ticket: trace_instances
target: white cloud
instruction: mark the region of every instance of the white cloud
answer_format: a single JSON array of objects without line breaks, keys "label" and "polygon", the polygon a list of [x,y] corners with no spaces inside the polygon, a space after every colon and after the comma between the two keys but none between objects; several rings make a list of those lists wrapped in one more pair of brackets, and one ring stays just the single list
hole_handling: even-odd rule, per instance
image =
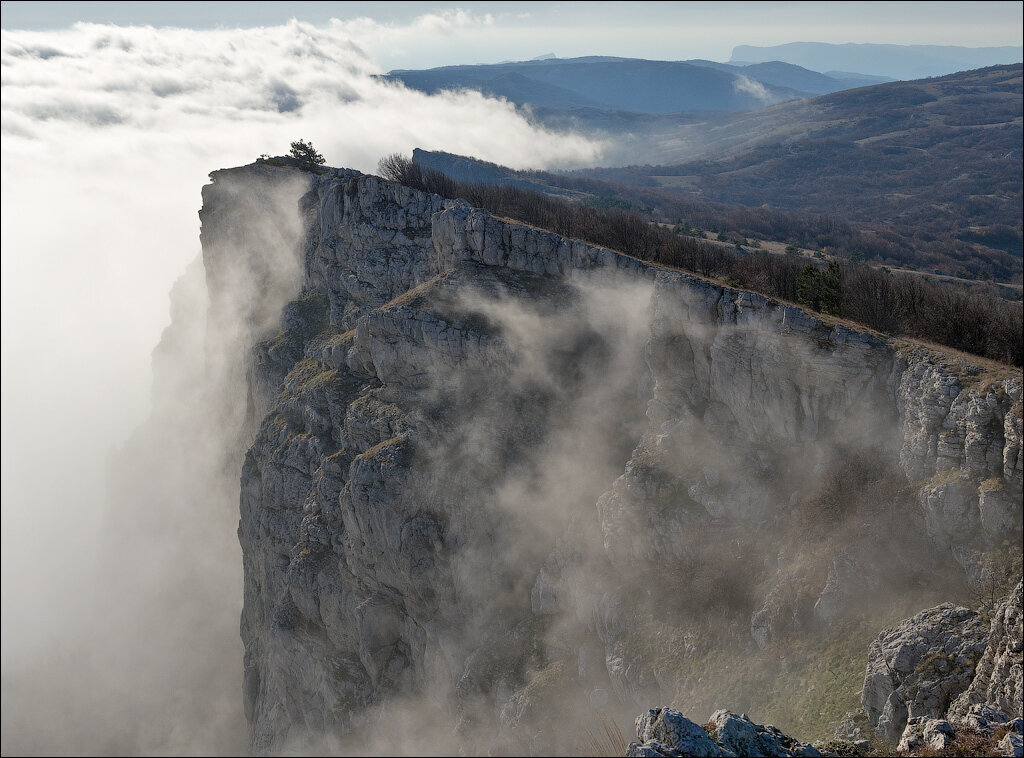
[{"label": "white cloud", "polygon": [[743,75],[738,75],[733,82],[733,88],[738,92],[749,94],[767,104],[771,103],[773,99],[762,83],[752,79]]},{"label": "white cloud", "polygon": [[83,24],[58,32],[1,32],[0,43],[2,162],[2,234],[3,668],[55,649],[84,622],[89,598],[76,595],[74,579],[93,550],[99,529],[106,460],[111,447],[125,438],[147,413],[150,353],[168,319],[168,291],[198,250],[200,190],[210,170],[252,162],[261,153],[281,153],[298,137],[311,140],[333,165],[373,171],[380,156],[419,147],[466,153],[518,167],[566,165],[593,160],[598,147],[582,138],[537,130],[506,104],[470,92],[432,97],[372,78],[381,71],[362,51],[364,43],[395,44],[490,23],[489,19],[451,13],[420,18],[407,27],[391,28],[363,20],[318,28],[298,22],[271,28],[203,31]]}]

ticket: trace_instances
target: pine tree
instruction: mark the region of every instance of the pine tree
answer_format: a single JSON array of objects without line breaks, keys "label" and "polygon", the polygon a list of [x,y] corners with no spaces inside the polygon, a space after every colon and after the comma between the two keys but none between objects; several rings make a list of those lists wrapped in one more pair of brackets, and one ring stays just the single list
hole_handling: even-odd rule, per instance
[{"label": "pine tree", "polygon": [[841,315],[841,310],[843,291],[842,293],[841,271],[839,265],[836,261],[830,261],[824,273],[819,272],[820,280],[819,310],[824,313],[837,316]]},{"label": "pine tree", "polygon": [[311,143],[301,139],[290,144],[290,156],[300,161],[304,167],[311,167],[323,165],[326,162],[324,156],[315,149]]},{"label": "pine tree", "polygon": [[820,298],[820,282],[821,274],[813,264],[808,263],[803,268],[797,278],[796,284],[797,300],[799,304],[813,309],[818,311]]}]

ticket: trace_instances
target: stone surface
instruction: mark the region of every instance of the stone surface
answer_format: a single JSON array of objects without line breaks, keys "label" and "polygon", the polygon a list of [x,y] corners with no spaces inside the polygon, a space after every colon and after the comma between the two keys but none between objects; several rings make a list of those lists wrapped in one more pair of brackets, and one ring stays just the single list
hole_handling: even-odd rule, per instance
[{"label": "stone surface", "polygon": [[1022,518],[1022,499],[1002,481],[996,479],[987,481],[982,484],[978,494],[978,504],[980,524],[987,536],[996,542],[1008,538],[1018,538],[1024,526],[1024,518]]},{"label": "stone surface", "polygon": [[741,756],[818,756],[822,753],[811,745],[806,744],[784,734],[775,727],[756,724],[744,715],[740,716],[725,710],[719,710],[712,715],[709,724],[712,728],[710,733],[715,742]]},{"label": "stone surface", "polygon": [[952,742],[955,732],[949,722],[941,719],[933,719],[926,716],[916,716],[909,719],[899,741],[897,749],[902,753],[906,753],[924,748],[934,751],[944,750]]},{"label": "stone surface", "polygon": [[948,714],[950,719],[954,720],[957,725],[964,724],[972,728],[980,730],[990,730],[1010,721],[1010,717],[1004,713],[990,706],[979,703],[972,704],[967,710],[965,714],[957,707],[958,698],[950,708]]},{"label": "stone surface", "polygon": [[702,727],[687,719],[680,713],[670,708],[658,708],[649,710],[636,719],[637,738],[643,745],[651,745],[654,749],[662,750],[665,745],[670,752],[666,754],[698,756],[708,758],[720,756],[732,756],[736,753],[716,743]]},{"label": "stone surface", "polygon": [[999,743],[1000,755],[1007,756],[1012,756],[1015,758],[1019,758],[1024,755],[1024,738],[1018,733],[1008,732]]},{"label": "stone surface", "polygon": [[[648,598],[728,603],[723,589],[659,576],[658,567],[700,558],[693,545],[731,545],[787,523],[797,502],[853,450],[897,456],[910,480],[922,490],[922,514],[906,514],[937,542],[949,562],[988,546],[1004,527],[1006,506],[1021,487],[1020,380],[1012,377],[980,390],[972,375],[924,350],[896,350],[886,341],[765,298],[492,216],[484,211],[344,169],[302,176],[298,220],[304,235],[297,268],[277,271],[247,225],[260,222],[243,188],[296,181],[295,171],[260,165],[221,172],[204,192],[203,241],[209,286],[226,288],[229,308],[234,280],[268,279],[273,296],[251,304],[250,327],[230,337],[234,350],[250,350],[246,415],[252,440],[242,469],[239,532],[244,564],[245,703],[256,753],[307,735],[348,733],[394,694],[423,693],[458,704],[460,727],[527,751],[537,742],[527,714],[544,711],[545,698],[572,699],[539,686],[554,660],[577,660],[578,694],[640,703],[674,687],[653,658],[628,640]],[[755,568],[754,584],[780,588],[748,631],[762,645],[812,618],[805,594],[786,590],[788,557]],[[865,585],[840,557],[820,576],[817,619],[827,624]],[[979,484],[995,479],[1006,500],[979,500]],[[936,472],[965,483],[939,492]]]},{"label": "stone surface", "polygon": [[988,627],[977,612],[948,603],[922,612],[883,633],[871,644],[861,699],[865,712],[882,737],[895,741],[901,737],[909,718],[920,717],[940,718],[944,716],[952,700],[966,690],[974,677],[975,670],[988,642]]},{"label": "stone surface", "polygon": [[952,704],[949,710],[948,718],[953,721],[968,721],[979,714],[978,705],[1007,715],[1011,718],[1024,717],[1024,671],[1024,609],[1022,605],[1022,584],[1018,583],[1012,594],[997,605],[992,614],[991,630],[984,653],[977,665],[977,672],[969,686]]},{"label": "stone surface", "polygon": [[784,734],[774,727],[756,724],[744,715],[738,715],[725,710],[716,711],[706,726],[702,728],[672,708],[659,708],[649,710],[636,719],[638,742],[630,743],[626,755],[641,756],[706,756],[710,757],[745,756],[774,756],[779,758],[797,756],[818,756],[823,755],[815,746],[803,743]]}]

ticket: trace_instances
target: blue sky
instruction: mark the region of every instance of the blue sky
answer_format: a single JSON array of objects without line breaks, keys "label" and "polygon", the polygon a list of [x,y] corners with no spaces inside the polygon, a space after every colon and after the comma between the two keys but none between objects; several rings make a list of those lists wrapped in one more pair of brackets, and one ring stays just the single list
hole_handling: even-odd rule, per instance
[{"label": "blue sky", "polygon": [[[57,29],[81,22],[127,25],[176,26],[197,29],[275,26],[294,18],[318,26],[327,25],[333,17],[342,21],[373,20],[360,46],[383,69],[526,59],[552,51],[561,57],[599,54],[668,59],[704,58],[727,61],[736,44],[769,45],[803,41],[984,46],[1019,45],[1024,27],[1024,5],[1018,2],[926,3],[812,2],[648,3],[404,2],[2,2],[3,29]],[[425,16],[443,20],[433,26],[420,24],[421,32],[413,37],[382,34],[382,28],[407,29]]]}]

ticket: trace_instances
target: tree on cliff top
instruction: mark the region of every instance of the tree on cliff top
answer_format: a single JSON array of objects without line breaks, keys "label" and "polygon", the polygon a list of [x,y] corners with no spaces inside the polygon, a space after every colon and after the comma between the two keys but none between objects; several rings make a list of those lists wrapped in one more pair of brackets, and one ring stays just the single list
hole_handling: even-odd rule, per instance
[{"label": "tree on cliff top", "polygon": [[326,162],[324,156],[315,149],[311,143],[301,139],[291,143],[289,155],[294,158],[300,161],[303,166],[312,168],[313,167],[322,165]]}]

